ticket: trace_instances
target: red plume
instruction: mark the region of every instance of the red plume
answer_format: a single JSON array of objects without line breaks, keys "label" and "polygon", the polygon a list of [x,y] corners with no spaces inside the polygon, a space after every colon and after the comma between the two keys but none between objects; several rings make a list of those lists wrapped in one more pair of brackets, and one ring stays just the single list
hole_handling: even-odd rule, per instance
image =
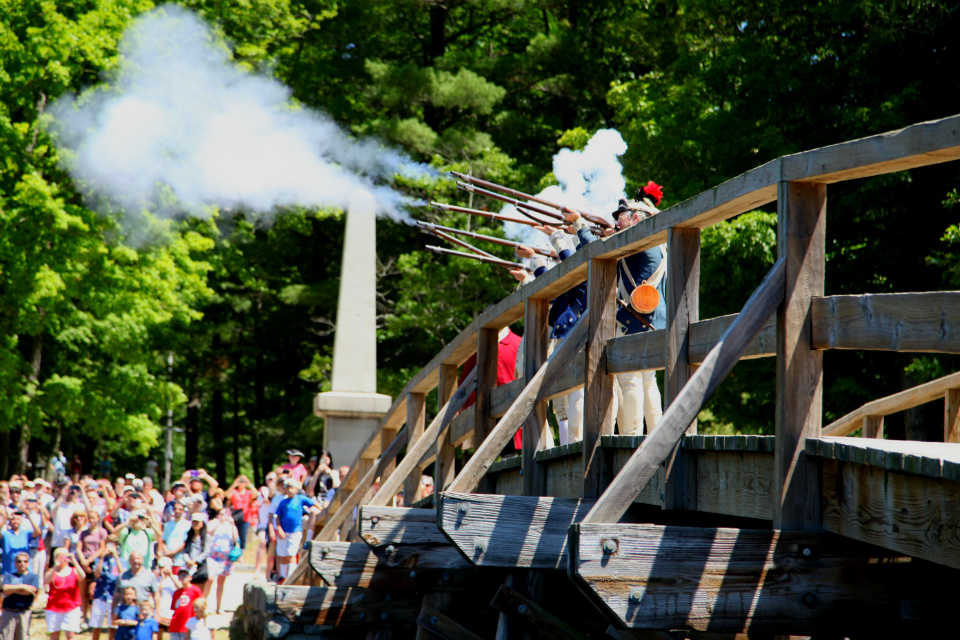
[{"label": "red plume", "polygon": [[650,180],[642,189],[643,193],[653,199],[655,205],[659,205],[662,199],[663,195],[662,187]]}]

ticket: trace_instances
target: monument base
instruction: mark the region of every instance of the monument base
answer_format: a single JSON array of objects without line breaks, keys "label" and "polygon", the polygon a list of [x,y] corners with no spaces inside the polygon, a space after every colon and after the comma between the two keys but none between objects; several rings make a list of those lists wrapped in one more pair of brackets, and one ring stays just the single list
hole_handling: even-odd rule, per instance
[{"label": "monument base", "polygon": [[352,464],[362,447],[377,430],[381,418],[390,408],[393,398],[382,394],[332,391],[318,394],[315,399],[314,413],[325,419],[324,440],[323,448],[330,451],[337,467]]}]

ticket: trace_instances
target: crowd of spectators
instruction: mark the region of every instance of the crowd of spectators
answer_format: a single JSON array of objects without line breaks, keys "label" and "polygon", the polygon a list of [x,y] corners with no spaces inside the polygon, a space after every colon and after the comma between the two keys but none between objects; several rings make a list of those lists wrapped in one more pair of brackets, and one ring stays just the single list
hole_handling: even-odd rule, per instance
[{"label": "crowd of spectators", "polygon": [[329,453],[324,451],[302,464],[303,452],[290,448],[287,461],[266,475],[264,485],[258,488],[244,475],[237,476],[227,489],[203,469],[186,470],[163,494],[149,475],[138,477],[131,473],[114,479],[83,475],[78,456],[69,467],[62,452],[52,459],[52,480],[16,476],[0,482],[0,640],[27,640],[32,610],[44,602],[43,615],[51,640],[59,640],[61,632],[70,640],[81,630],[91,629],[95,640],[106,630],[110,640],[156,640],[168,632],[173,640],[209,640],[215,632],[207,626],[206,611],[220,613],[226,580],[252,534],[257,544],[254,573],[264,567],[266,579],[282,582],[310,536],[316,515],[332,500],[349,467],[334,471]]}]

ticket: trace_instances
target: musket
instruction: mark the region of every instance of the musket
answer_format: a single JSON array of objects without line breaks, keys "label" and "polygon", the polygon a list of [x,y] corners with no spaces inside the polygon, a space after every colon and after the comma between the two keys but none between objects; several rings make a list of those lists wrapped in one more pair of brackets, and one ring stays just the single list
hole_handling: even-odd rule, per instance
[{"label": "musket", "polygon": [[442,210],[466,213],[484,217],[505,222],[511,222],[525,225],[533,227],[542,226],[538,223],[520,218],[513,217],[481,210],[463,207],[436,202],[430,202],[431,206]]},{"label": "musket", "polygon": [[448,233],[457,234],[476,239],[511,247],[515,249],[521,247],[527,247],[544,256],[556,259],[558,256],[554,251],[540,248],[532,245],[525,245],[519,242],[509,240],[468,231],[420,221],[416,221],[419,226],[428,230],[435,229]]},{"label": "musket", "polygon": [[535,212],[553,219],[561,224],[566,225],[567,223],[564,217],[559,213],[528,204],[516,199],[466,183],[458,182],[456,187],[471,193],[476,193],[514,206],[523,214],[542,225],[556,225],[557,222],[541,221],[531,215],[528,211]]},{"label": "musket", "polygon": [[499,259],[492,254],[482,250],[464,241],[462,241],[435,228],[429,228],[433,226],[417,221],[421,232],[438,237],[458,246],[465,248],[477,255],[489,258]]},{"label": "musket", "polygon": [[507,261],[496,258],[488,258],[483,256],[446,249],[439,247],[429,245],[425,248],[435,253],[463,257],[501,266],[507,269],[523,269],[528,271],[530,270],[522,264]]},{"label": "musket", "polygon": [[587,220],[605,228],[611,228],[614,226],[605,219],[565,205],[559,204],[481,179],[460,172],[450,171],[451,175],[461,180],[480,186],[495,190],[515,197],[520,198],[548,206],[563,211],[570,213],[577,213]]}]

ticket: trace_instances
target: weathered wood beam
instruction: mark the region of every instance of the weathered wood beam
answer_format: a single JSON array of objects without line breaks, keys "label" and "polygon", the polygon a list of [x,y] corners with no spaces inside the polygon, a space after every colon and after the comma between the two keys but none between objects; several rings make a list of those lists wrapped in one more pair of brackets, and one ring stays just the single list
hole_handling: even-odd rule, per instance
[{"label": "weathered wood beam", "polygon": [[[419,622],[425,620],[432,625],[434,622],[434,617],[433,612],[445,613],[451,604],[452,594],[445,592],[429,592],[424,595],[421,611],[416,634],[416,640],[431,640],[437,636],[431,633],[429,629]],[[436,622],[440,622],[438,618]]]},{"label": "weathered wood beam", "polygon": [[477,386],[476,399],[473,405],[474,413],[474,443],[479,446],[485,439],[494,426],[496,422],[490,415],[490,393],[497,385],[497,370],[499,347],[499,340],[498,331],[494,329],[481,329],[478,334],[477,360],[476,364],[477,378]]},{"label": "weathered wood beam", "polygon": [[[419,439],[423,437],[426,421],[426,395],[421,393],[409,393],[407,403],[408,455]],[[418,459],[417,464],[413,466],[403,483],[404,497],[405,504],[410,505],[418,500],[423,466],[423,462]],[[389,479],[381,477],[381,487]],[[431,447],[425,447],[425,452],[429,452]]]},{"label": "weathered wood beam", "polygon": [[863,418],[867,416],[884,416],[911,408],[937,399],[943,396],[951,389],[960,388],[960,372],[958,372],[868,403],[828,425],[823,428],[822,435],[827,436],[846,436],[861,427]]},{"label": "weathered wood beam", "polygon": [[945,393],[944,420],[944,443],[960,443],[960,388],[948,389]]},{"label": "weathered wood beam", "polygon": [[478,566],[491,567],[544,569],[562,569],[566,566],[567,532],[570,524],[581,521],[594,502],[570,498],[558,498],[456,493],[446,492],[440,496],[437,518],[442,532],[460,551],[465,557]]},{"label": "weathered wood beam", "polygon": [[[440,433],[436,442],[436,458],[434,483],[435,491],[442,491],[455,477],[455,446],[452,439],[453,428],[451,424],[451,428]],[[457,388],[457,378],[458,368],[454,365],[444,364],[440,366],[438,393],[438,412],[451,399]]]},{"label": "weathered wood beam", "polygon": [[420,597],[413,591],[385,592],[359,588],[338,588],[276,585],[264,583],[250,583],[244,586],[244,637],[254,640],[279,639],[289,635],[298,636],[308,624],[317,632],[331,631],[335,628],[369,628],[386,622],[413,626],[420,611]]},{"label": "weathered wood beam", "polygon": [[[689,337],[691,324],[699,321],[700,233],[699,229],[672,228],[668,235],[668,267],[666,287],[666,310],[667,314],[666,337],[667,356],[665,366],[665,387],[664,402],[667,407],[675,400],[692,375],[694,369],[689,359]],[[697,474],[692,455],[677,445],[665,465],[666,478],[664,504],[667,509],[696,509]],[[697,434],[697,426],[695,418],[685,432],[689,435]]]},{"label": "weathered wood beam", "polygon": [[759,287],[752,295],[735,321],[664,414],[658,428],[646,438],[585,518],[584,522],[616,522],[622,517],[638,494],[655,474],[670,454],[702,407],[736,363],[742,354],[778,307],[784,295],[784,262],[781,258],[773,267]]},{"label": "weathered wood beam", "polygon": [[960,500],[960,483],[898,473],[868,464],[823,460],[823,528],[831,532],[953,568],[960,568],[960,513],[956,507]]},{"label": "weathered wood beam", "polygon": [[476,578],[476,568],[470,563],[450,544],[402,544],[372,547],[365,543],[318,542],[311,545],[309,557],[311,567],[332,587],[353,587],[395,589],[447,589],[469,587],[469,581]]},{"label": "weathered wood beam", "polygon": [[905,631],[914,621],[901,621],[902,602],[924,602],[923,623],[949,618],[953,613],[936,607],[949,599],[939,585],[955,573],[924,563],[913,562],[899,554],[819,532],[800,532],[623,524],[580,524],[571,526],[569,575],[626,627],[654,629],[689,629],[722,633],[831,634]]},{"label": "weathered wood beam", "polygon": [[359,529],[361,538],[372,547],[379,547],[394,544],[447,544],[448,540],[443,535],[438,526],[436,512],[429,509],[401,508],[397,507],[378,507],[367,505],[360,508]]},{"label": "weathered wood beam", "polygon": [[[607,344],[607,372],[611,374],[653,369],[663,369],[666,362],[666,330],[657,330],[611,339]],[[736,313],[711,319],[690,323],[688,335],[688,360],[690,365],[698,365],[702,363],[710,351],[716,344],[736,318]],[[776,321],[772,318],[763,328],[744,353],[741,359],[751,359],[776,356]]]},{"label": "weathered wood beam", "polygon": [[386,481],[381,483],[380,489],[369,501],[370,506],[386,506],[391,500],[405,480],[416,467],[424,453],[435,443],[438,435],[445,429],[476,387],[477,381],[477,368],[468,374],[451,399],[441,410],[424,432],[422,437],[408,446],[406,454],[403,459],[397,466],[396,470]]},{"label": "weathered wood beam", "polygon": [[[546,481],[544,471],[536,461],[536,451],[554,446],[547,417],[545,401],[535,402],[523,427],[521,456],[523,473],[522,478],[524,495],[542,495]],[[550,303],[546,300],[528,299],[525,304],[523,380],[531,380],[547,359],[549,327],[548,318]]]},{"label": "weathered wood beam", "polygon": [[446,640],[483,640],[480,636],[467,629],[436,609],[425,605],[422,609],[417,622],[419,626],[428,631],[434,636]]},{"label": "weathered wood beam", "polygon": [[493,607],[534,634],[534,637],[549,640],[586,640],[586,636],[582,635],[568,623],[510,587],[506,585],[502,585],[490,603]]},{"label": "weathered wood beam", "polygon": [[459,446],[473,438],[474,434],[475,416],[475,404],[464,409],[452,420],[449,433],[451,443],[454,447]]},{"label": "weathered wood beam", "polygon": [[774,460],[772,454],[746,451],[701,451],[696,453],[697,511],[772,521],[774,510],[774,487],[773,474]]},{"label": "weathered wood beam", "polygon": [[[684,640],[686,634],[682,632],[671,633],[652,630],[619,629],[611,625],[606,629],[606,635],[616,640]],[[732,638],[729,640],[736,640]]]},{"label": "weathered wood beam", "polygon": [[852,437],[824,437],[820,439],[808,439],[806,445],[809,454],[832,460],[868,465],[889,471],[906,473],[911,475],[953,482],[960,482],[960,447],[931,442],[876,439],[867,439]]},{"label": "weathered wood beam", "polygon": [[844,349],[955,353],[960,353],[960,291],[915,293],[848,295],[814,298],[812,303],[813,345],[815,349]]},{"label": "weathered wood beam", "polygon": [[550,386],[576,352],[583,346],[586,338],[586,323],[580,321],[549,359],[527,383],[523,391],[507,413],[488,436],[478,446],[473,455],[450,486],[451,492],[466,492],[474,490],[489,467],[529,414],[537,402],[541,400],[540,395],[542,391]]},{"label": "weathered wood beam", "polygon": [[616,332],[617,262],[613,260],[591,260],[589,266],[587,311],[582,321],[587,323],[588,331],[585,353],[585,364],[582,447],[582,466],[581,470],[582,486],[581,496],[590,499],[598,498],[603,489],[602,484],[603,463],[600,442],[602,435],[612,434],[615,419],[614,406],[614,378],[607,374],[606,349],[607,342],[614,337]]},{"label": "weathered wood beam", "polygon": [[786,266],[783,303],[777,313],[776,439],[775,464],[776,496],[774,526],[785,530],[818,530],[819,526],[820,471],[804,451],[806,439],[820,437],[822,414],[822,353],[811,348],[811,314],[812,296],[822,296],[824,289],[825,255],[826,186],[822,184],[787,182],[780,183],[778,198],[778,257]]}]

